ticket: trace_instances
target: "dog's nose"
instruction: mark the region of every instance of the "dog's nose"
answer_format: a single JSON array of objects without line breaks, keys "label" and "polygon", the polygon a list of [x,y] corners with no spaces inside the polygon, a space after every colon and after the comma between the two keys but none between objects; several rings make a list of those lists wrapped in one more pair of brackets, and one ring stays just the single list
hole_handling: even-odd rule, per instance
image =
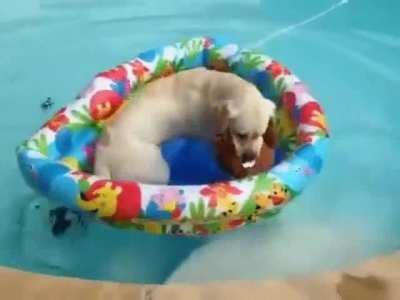
[{"label": "dog's nose", "polygon": [[241,158],[241,162],[243,163],[255,161],[257,157],[255,153],[251,152],[247,152],[243,154],[242,154]]}]

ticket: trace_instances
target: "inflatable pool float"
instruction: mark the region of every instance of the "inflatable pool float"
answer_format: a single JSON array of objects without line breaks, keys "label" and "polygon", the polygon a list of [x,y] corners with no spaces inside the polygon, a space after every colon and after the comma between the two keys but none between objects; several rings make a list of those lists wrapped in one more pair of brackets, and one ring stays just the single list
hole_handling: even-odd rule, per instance
[{"label": "inflatable pool float", "polygon": [[[275,214],[294,197],[302,191],[310,180],[320,172],[329,135],[321,106],[309,93],[305,85],[285,67],[267,56],[247,50],[241,50],[238,45],[206,37],[201,37],[141,53],[133,60],[97,75],[84,91],[80,93],[75,102],[60,110],[30,138],[17,148],[18,163],[25,181],[36,191],[48,198],[72,209],[94,214],[109,224],[123,228],[133,228],[157,234],[207,235],[237,228],[246,224]],[[130,99],[133,94],[148,82],[184,70],[201,66],[226,72],[232,72],[255,84],[265,97],[272,99],[278,106],[276,117],[278,144],[276,151],[277,163],[270,171],[242,180],[235,180],[197,185],[173,185],[157,186],[138,182],[105,180],[91,174],[96,142],[104,126]]]}]

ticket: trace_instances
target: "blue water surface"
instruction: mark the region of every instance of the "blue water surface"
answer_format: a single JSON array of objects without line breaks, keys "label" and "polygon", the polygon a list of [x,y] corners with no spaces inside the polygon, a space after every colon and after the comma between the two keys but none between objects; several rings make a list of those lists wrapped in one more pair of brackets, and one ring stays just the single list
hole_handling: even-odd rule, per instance
[{"label": "blue water surface", "polygon": [[[400,37],[398,13],[400,5],[399,1],[350,0],[325,14],[319,14],[338,2],[331,0],[310,1],[286,0],[205,0],[201,1],[77,0],[16,0],[3,2],[0,8],[0,102],[1,106],[0,131],[1,140],[0,157],[2,198],[0,202],[0,265],[52,274],[131,282],[161,283],[174,272],[175,280],[238,279],[273,277],[287,275],[295,268],[301,275],[310,271],[307,263],[322,254],[327,241],[318,229],[325,226],[331,241],[337,241],[329,254],[332,258],[322,260],[311,269],[317,271],[355,262],[400,248],[400,184],[400,164],[397,156],[400,148],[400,70]],[[141,232],[117,230],[89,220],[85,228],[76,223],[61,237],[53,237],[49,229],[48,211],[54,204],[35,195],[24,183],[17,169],[14,149],[60,107],[70,102],[94,74],[131,58],[143,50],[198,35],[222,36],[266,53],[283,62],[311,87],[312,92],[322,103],[328,114],[332,137],[328,159],[321,176],[278,217],[279,222],[248,228],[230,235],[205,240],[189,238],[147,235]],[[246,253],[246,248],[254,239],[261,248],[253,247],[254,257],[265,250],[260,245],[269,240],[280,246],[271,256],[277,259],[257,261],[257,269],[219,258],[236,253]],[[293,239],[294,234],[280,234],[282,229],[292,233],[309,224],[303,239]],[[55,106],[48,111],[42,111],[39,104],[50,96],[55,100]],[[193,169],[191,181],[207,175]],[[361,239],[349,248],[344,242],[354,238]],[[185,262],[191,253],[194,268],[188,268]],[[241,251],[237,252],[232,240],[239,243]],[[193,262],[198,252],[204,256]],[[205,264],[204,257],[216,264]],[[182,174],[178,172],[176,180],[182,180]],[[193,157],[196,152],[188,152],[187,157]]]}]

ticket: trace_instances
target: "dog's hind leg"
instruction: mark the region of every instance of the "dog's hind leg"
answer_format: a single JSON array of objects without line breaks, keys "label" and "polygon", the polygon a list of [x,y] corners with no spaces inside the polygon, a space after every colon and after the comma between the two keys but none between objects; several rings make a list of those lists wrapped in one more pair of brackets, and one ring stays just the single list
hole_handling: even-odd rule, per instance
[{"label": "dog's hind leg", "polygon": [[160,147],[154,144],[149,143],[132,139],[124,145],[119,153],[118,164],[113,166],[111,169],[111,175],[113,179],[133,180],[145,183],[156,184],[168,184],[170,173],[169,167],[162,155]]},{"label": "dog's hind leg", "polygon": [[100,162],[96,162],[95,166],[94,167],[94,174],[95,174],[100,177],[107,179],[111,179],[111,174],[109,169],[105,164]]},{"label": "dog's hind leg", "polygon": [[161,150],[158,146],[150,144],[145,156],[143,158],[146,162],[143,161],[145,165],[142,171],[140,176],[140,180],[145,183],[158,184],[166,184],[169,182],[170,174],[170,170],[168,164],[164,159],[162,155]]},{"label": "dog's hind leg", "polygon": [[95,160],[93,170],[94,174],[100,177],[102,177],[106,179],[111,179],[111,174],[110,167],[107,162],[108,162],[110,154],[110,149],[113,150],[110,147],[110,136],[108,131],[106,127],[103,133],[103,134],[97,144],[95,155]]}]

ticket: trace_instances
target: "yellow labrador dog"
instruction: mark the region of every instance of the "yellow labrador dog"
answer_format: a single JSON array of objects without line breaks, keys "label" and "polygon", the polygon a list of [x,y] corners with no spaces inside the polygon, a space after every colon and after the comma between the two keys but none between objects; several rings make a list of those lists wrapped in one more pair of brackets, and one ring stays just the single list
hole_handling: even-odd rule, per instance
[{"label": "yellow labrador dog", "polygon": [[255,86],[234,74],[208,70],[204,68],[197,68],[179,73],[148,83],[106,128],[105,132],[100,139],[96,151],[94,174],[107,178],[125,180],[134,180],[147,183],[158,184],[168,183],[170,174],[167,162],[163,159],[160,148],[161,143],[173,137],[180,136],[193,136],[213,140],[216,135],[228,130],[234,142],[236,153],[245,167],[253,166],[262,145],[262,137],[275,110],[274,102],[264,98]]}]

